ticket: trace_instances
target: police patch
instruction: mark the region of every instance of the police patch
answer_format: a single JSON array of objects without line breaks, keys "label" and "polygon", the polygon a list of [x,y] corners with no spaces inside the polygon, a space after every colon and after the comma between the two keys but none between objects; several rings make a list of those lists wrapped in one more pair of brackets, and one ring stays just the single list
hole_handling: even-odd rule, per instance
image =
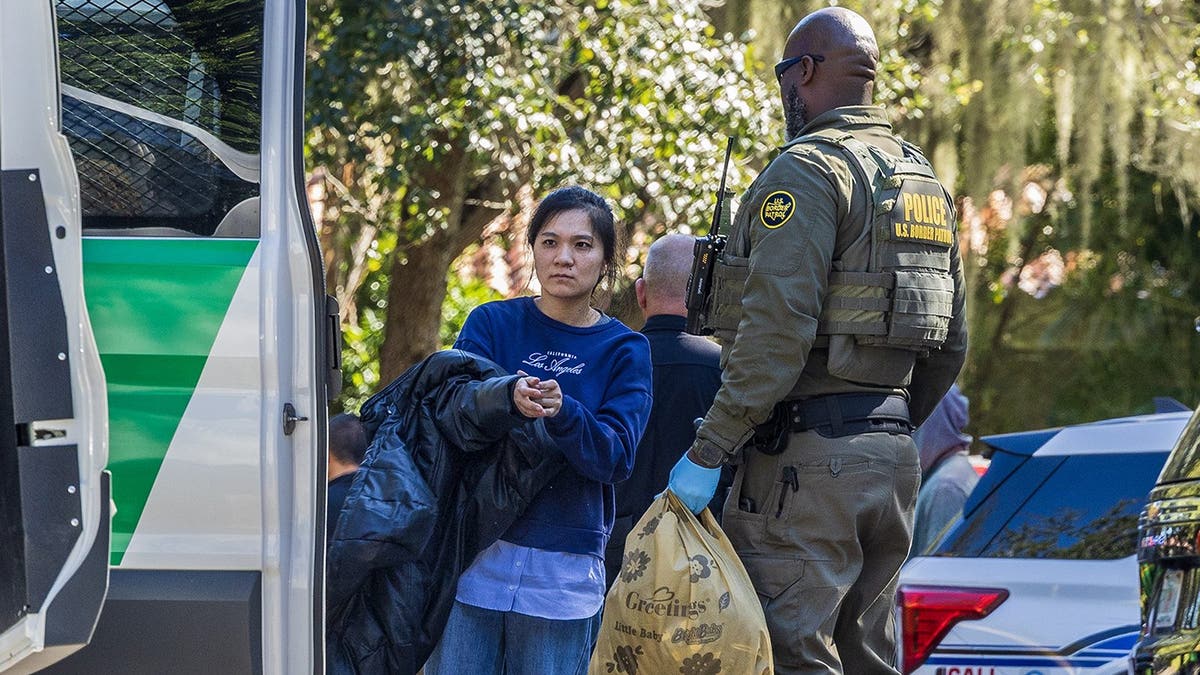
[{"label": "police patch", "polygon": [[795,199],[788,191],[775,191],[766,197],[760,210],[760,218],[764,226],[769,229],[776,229],[786,223],[791,217],[795,210]]}]

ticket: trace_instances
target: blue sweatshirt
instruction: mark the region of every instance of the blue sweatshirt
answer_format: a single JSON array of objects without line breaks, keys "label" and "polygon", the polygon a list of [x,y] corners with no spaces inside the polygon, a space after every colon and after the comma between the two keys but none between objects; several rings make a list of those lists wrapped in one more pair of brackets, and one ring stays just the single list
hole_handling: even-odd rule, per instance
[{"label": "blue sweatshirt", "polygon": [[614,498],[612,484],[626,479],[632,471],[636,450],[651,409],[651,365],[647,338],[605,315],[593,326],[577,327],[558,322],[542,313],[530,296],[484,304],[471,312],[454,347],[488,358],[511,372],[523,371],[544,380],[555,379],[563,390],[563,406],[556,416],[545,419],[546,427],[570,464],[540,492],[522,517],[502,537],[506,541],[539,549],[602,556],[614,521]]}]

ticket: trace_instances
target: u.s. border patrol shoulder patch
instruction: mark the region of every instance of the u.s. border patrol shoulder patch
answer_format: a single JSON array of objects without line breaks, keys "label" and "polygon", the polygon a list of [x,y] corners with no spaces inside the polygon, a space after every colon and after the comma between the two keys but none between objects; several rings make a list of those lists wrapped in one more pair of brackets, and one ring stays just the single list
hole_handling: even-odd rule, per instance
[{"label": "u.s. border patrol shoulder patch", "polygon": [[764,200],[760,209],[760,220],[767,229],[776,229],[787,223],[794,213],[796,204],[795,199],[789,192],[780,190],[771,193]]}]

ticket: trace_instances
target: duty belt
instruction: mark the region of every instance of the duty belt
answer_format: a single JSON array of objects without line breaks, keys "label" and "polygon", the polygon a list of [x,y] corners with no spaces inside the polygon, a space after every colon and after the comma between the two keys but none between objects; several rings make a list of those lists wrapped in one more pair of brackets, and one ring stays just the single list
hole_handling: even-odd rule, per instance
[{"label": "duty belt", "polygon": [[910,434],[912,429],[907,400],[901,395],[851,393],[822,396],[810,399],[784,401],[779,404],[781,413],[786,413],[791,432],[814,430],[826,437],[839,437],[863,433],[880,432]]}]

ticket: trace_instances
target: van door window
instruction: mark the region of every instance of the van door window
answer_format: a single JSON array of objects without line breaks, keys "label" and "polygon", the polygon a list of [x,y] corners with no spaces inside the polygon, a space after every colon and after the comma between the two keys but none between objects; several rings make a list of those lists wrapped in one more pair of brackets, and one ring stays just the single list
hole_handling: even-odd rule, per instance
[{"label": "van door window", "polygon": [[57,7],[63,104],[62,126],[72,148],[79,175],[84,228],[94,235],[258,237],[258,166],[262,61],[261,46],[262,2],[219,0],[221,21],[212,22],[214,0],[58,0]]}]

